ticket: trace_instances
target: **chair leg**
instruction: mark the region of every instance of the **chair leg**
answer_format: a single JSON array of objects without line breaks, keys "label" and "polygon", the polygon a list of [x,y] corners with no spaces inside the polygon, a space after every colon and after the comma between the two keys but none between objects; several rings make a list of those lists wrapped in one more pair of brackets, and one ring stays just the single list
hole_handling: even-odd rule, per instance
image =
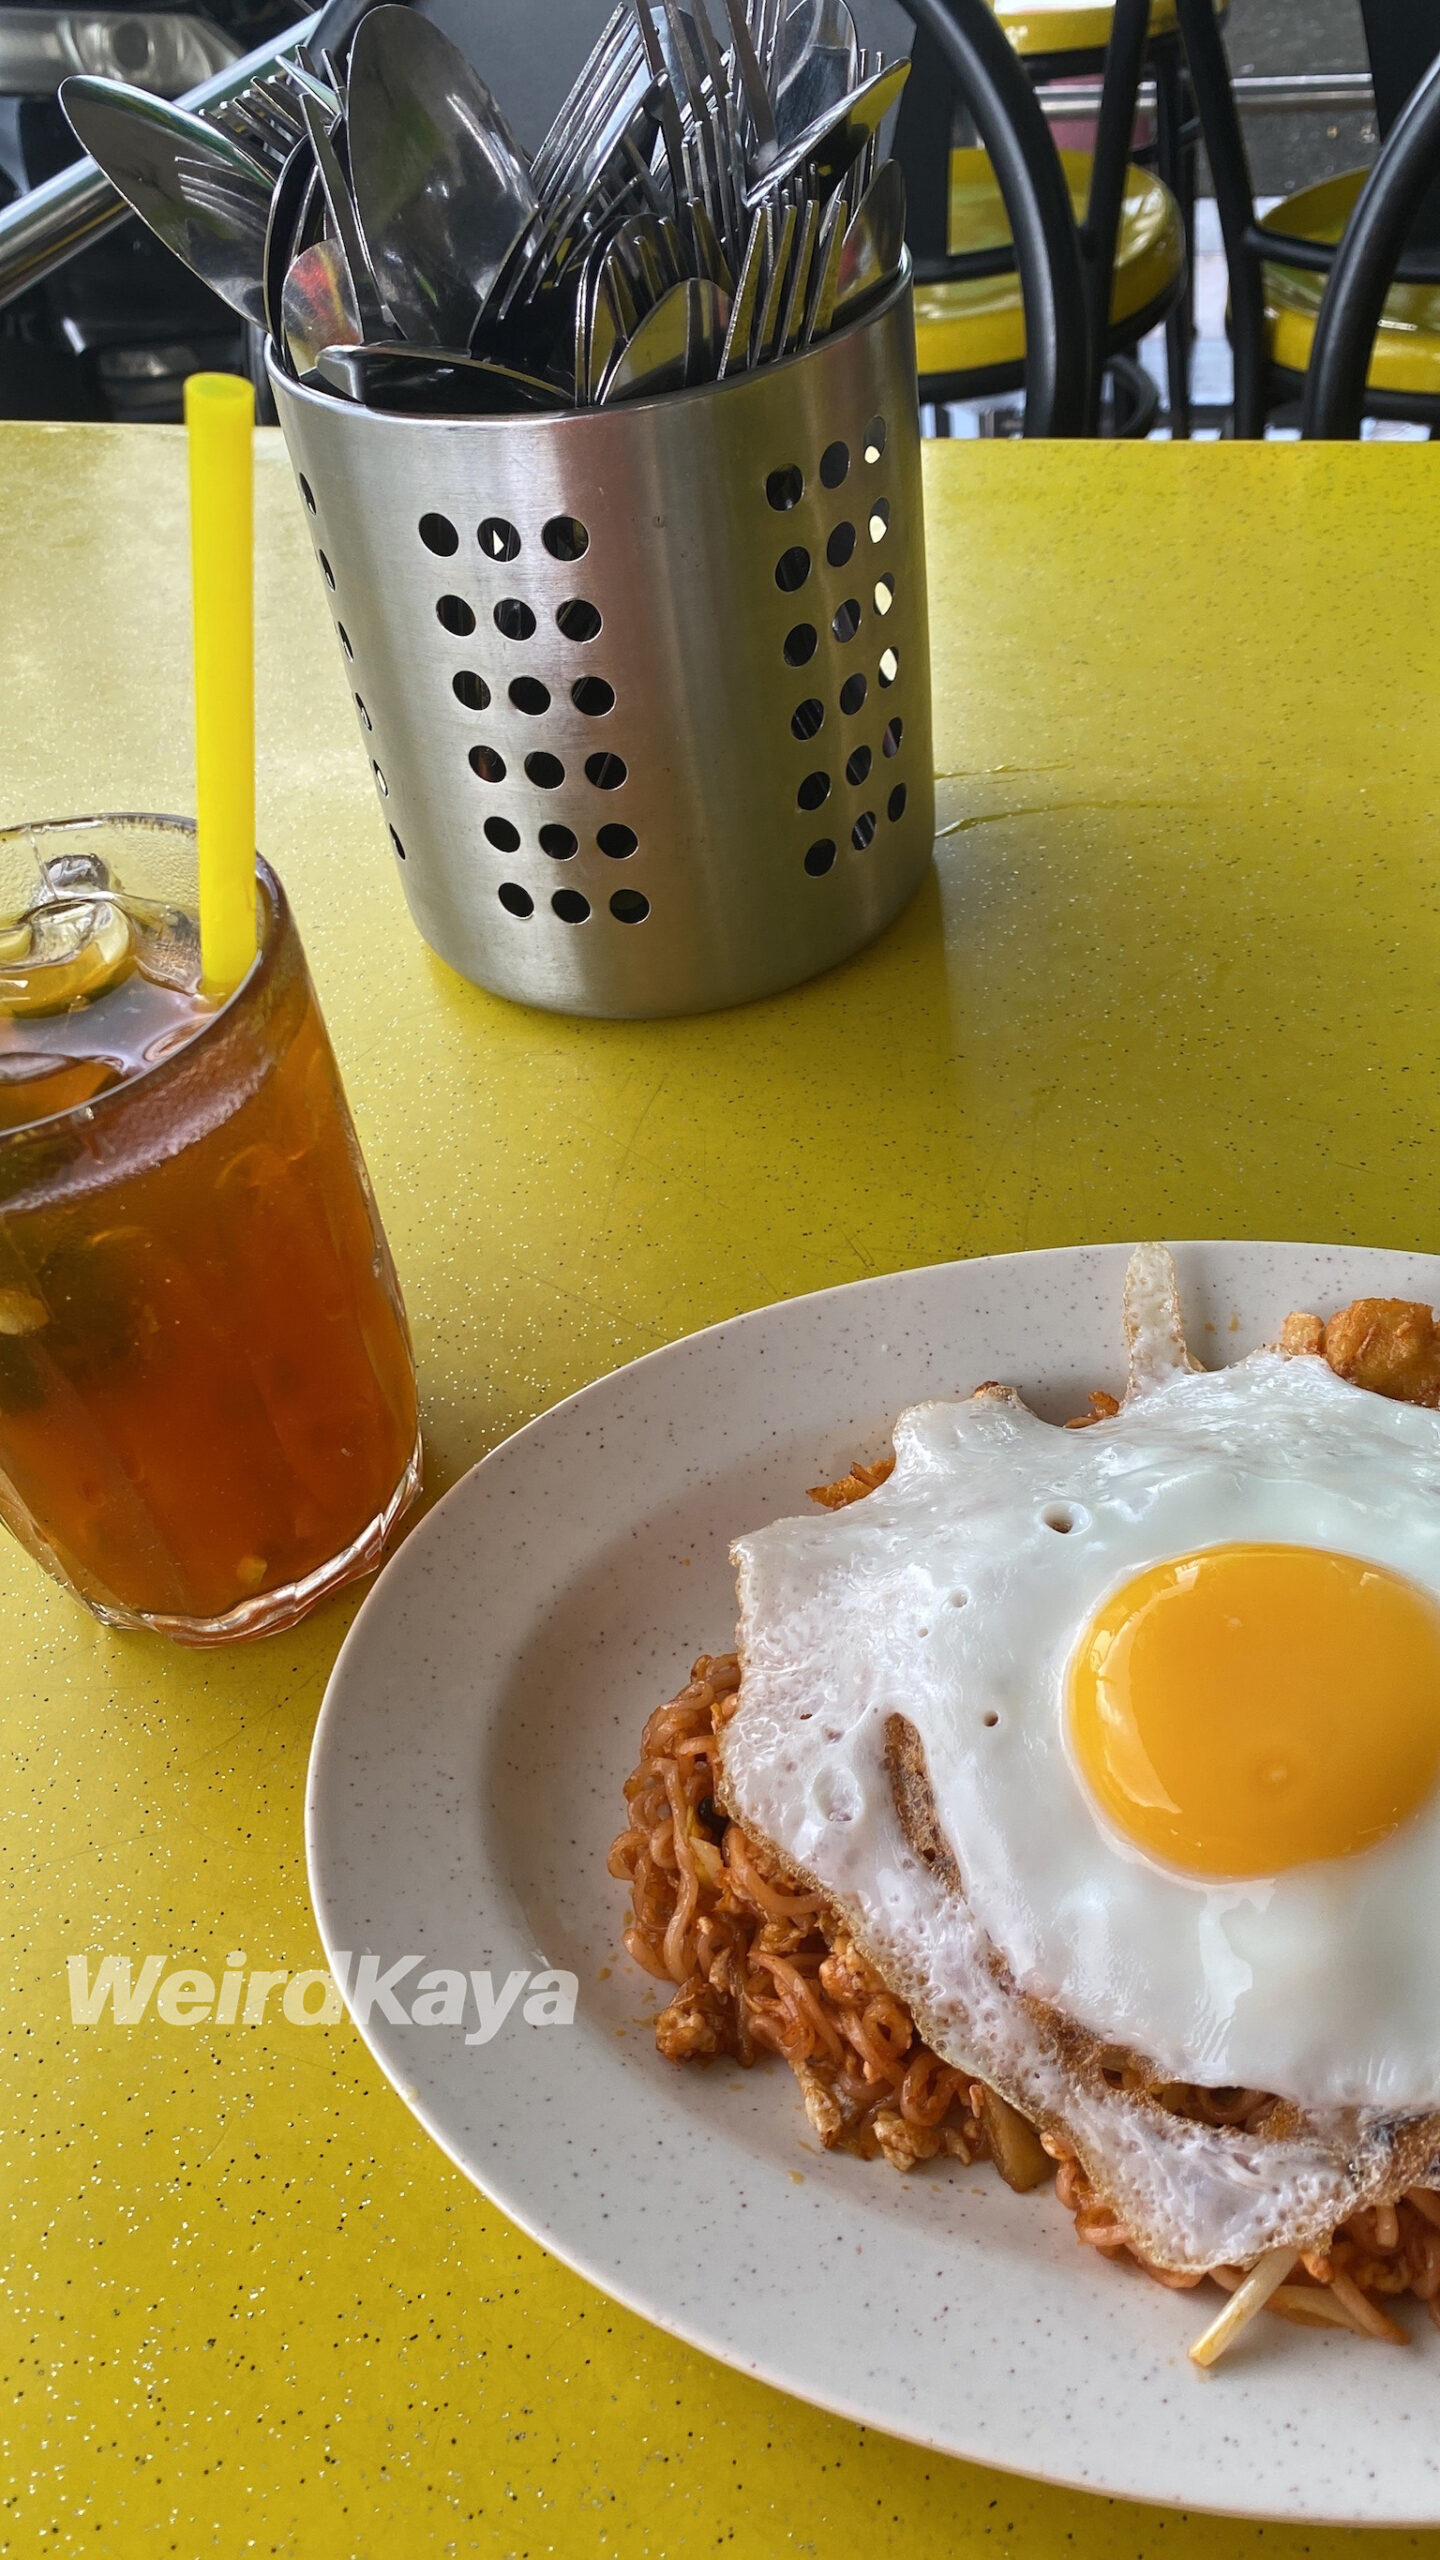
[{"label": "chair leg", "polygon": [[1084,266],[1089,345],[1089,370],[1085,424],[1088,434],[1097,433],[1125,178],[1133,141],[1137,98],[1148,45],[1149,0],[1116,0],[1105,56],[1086,210],[1080,233]]},{"label": "chair leg", "polygon": [[1165,322],[1169,422],[1172,439],[1189,439],[1192,429],[1189,378],[1192,332],[1190,317],[1183,295]]},{"label": "chair leg", "polygon": [[1270,398],[1270,369],[1265,330],[1262,269],[1257,259],[1247,258],[1243,265],[1231,264],[1231,336],[1234,365],[1234,395],[1231,432],[1236,439],[1263,439]]},{"label": "chair leg", "polygon": [[1187,137],[1185,87],[1178,49],[1167,43],[1153,48],[1152,63],[1156,85],[1156,171],[1179,203],[1185,239],[1186,273],[1185,290],[1165,322],[1169,416],[1172,438],[1187,439],[1191,433],[1190,364],[1193,339],[1193,302],[1195,262],[1195,148],[1193,138]]},{"label": "chair leg", "polygon": [[1254,199],[1243,133],[1212,0],[1175,0],[1180,32],[1218,203],[1229,279],[1231,340],[1234,360],[1234,394],[1230,431],[1236,439],[1263,437],[1272,374],[1260,250],[1254,231]]}]

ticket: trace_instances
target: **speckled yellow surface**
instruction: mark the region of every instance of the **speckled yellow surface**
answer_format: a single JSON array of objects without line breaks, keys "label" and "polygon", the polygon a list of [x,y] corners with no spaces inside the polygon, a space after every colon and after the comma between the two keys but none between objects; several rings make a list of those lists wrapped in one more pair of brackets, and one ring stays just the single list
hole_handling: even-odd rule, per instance
[{"label": "speckled yellow surface", "polygon": [[[465,987],[429,958],[407,924],[284,454],[263,438],[259,477],[261,840],[293,894],[415,1319],[434,1490],[554,1397],[660,1341],[775,1296],[945,1255],[1167,1231],[1440,1245],[1439,467],[1425,447],[937,447],[927,453],[944,836],[936,878],[874,952],[793,996],[712,1020],[629,1028],[527,1015]],[[6,2398],[0,2550],[153,2554],[673,2554],[1142,2555],[1440,2554],[1440,2537],[1230,2525],[1114,2505],[949,2464],[784,2400],[620,2313],[508,2227],[428,2144],[347,2026],[72,2026],[64,1967],[73,1953],[296,1969],[319,1961],[304,1885],[300,1806],[310,1729],[348,1604],[251,1651],[195,1657],[98,1629],[8,1545],[0,1553],[0,1688],[5,1726]],[[171,430],[0,428],[0,821],[100,808],[190,806],[184,450]]]}]

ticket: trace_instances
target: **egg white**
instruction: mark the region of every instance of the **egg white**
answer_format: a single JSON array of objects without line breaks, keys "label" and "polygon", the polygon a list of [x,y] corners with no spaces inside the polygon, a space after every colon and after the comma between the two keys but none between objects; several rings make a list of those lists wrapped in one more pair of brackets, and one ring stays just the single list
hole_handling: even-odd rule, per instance
[{"label": "egg white", "polygon": [[[826,1888],[956,2020],[955,2035],[980,2066],[996,2031],[971,2013],[994,2004],[972,1959],[983,1937],[1019,1988],[1177,2079],[1267,2089],[1311,2111],[1357,2108],[1372,2120],[1440,2107],[1440,1796],[1370,1851],[1237,1885],[1190,1877],[1152,1860],[1108,1826],[1072,1762],[1065,1739],[1064,1675],[1078,1637],[1100,1602],[1129,1577],[1176,1554],[1238,1540],[1315,1546],[1386,1565],[1440,1598],[1440,1415],[1380,1399],[1338,1379],[1319,1358],[1262,1353],[1225,1371],[1163,1371],[1112,1420],[1072,1433],[1044,1423],[1008,1394],[913,1408],[897,1425],[895,1473],[881,1489],[845,1511],[780,1522],[738,1541],[742,1706],[725,1740],[725,1785],[732,1810]],[[955,1912],[902,1842],[883,1760],[884,1720],[898,1711],[919,1731],[939,1819],[964,1879],[966,1950],[957,1945]]]}]

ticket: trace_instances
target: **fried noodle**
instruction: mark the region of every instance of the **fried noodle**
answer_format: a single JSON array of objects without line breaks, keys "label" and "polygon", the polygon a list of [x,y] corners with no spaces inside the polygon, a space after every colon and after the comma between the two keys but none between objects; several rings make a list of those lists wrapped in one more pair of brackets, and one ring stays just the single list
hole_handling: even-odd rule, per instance
[{"label": "fried noodle", "polygon": [[[762,2052],[781,2055],[796,2075],[808,2121],[824,2147],[885,2160],[902,2172],[946,2154],[966,2166],[989,2159],[1005,2174],[1010,2164],[989,2123],[1006,2103],[934,2052],[847,1934],[832,1923],[818,1895],[797,1895],[768,1870],[765,1852],[718,1808],[713,1793],[715,1735],[738,1704],[739,1664],[734,1654],[697,1658],[687,1687],[648,1719],[638,1766],[626,1784],[627,1826],[610,1848],[609,1872],[629,1886],[633,1914],[623,1944],[645,1971],[674,1989],[653,2030],[659,2053],[675,2063],[726,2057],[748,2068]],[[1340,2225],[1324,2251],[1308,2252],[1263,2306],[1282,2318],[1402,2342],[1407,2335],[1383,2305],[1406,2293],[1425,2303],[1440,2328],[1440,2193],[1413,2188],[1398,2204],[1364,2210]],[[1154,2268],[1085,2178],[1076,2159],[1046,2138],[1057,2201],[1072,2215],[1077,2239],[1111,2261],[1131,2260],[1169,2289],[1192,2290],[1206,2279]],[[1175,2111],[1215,2125],[1244,2126],[1275,2102],[1265,2093],[1176,2085],[1163,2094]],[[1242,2268],[1224,2268],[1212,2279],[1233,2294],[1245,2280]]]},{"label": "fried noodle", "polygon": [[[1190,2290],[1208,2279],[1152,2266],[1062,2143],[1036,2134],[1005,2100],[936,2054],[818,1894],[800,1894],[715,1800],[715,1737],[739,1704],[740,1665],[734,1653],[697,1658],[685,1689],[651,1715],[642,1735],[640,1761],[624,1787],[628,1822],[609,1850],[609,1873],[629,1886],[632,1917],[622,1936],[629,1955],[673,1994],[654,2024],[657,2050],[672,2063],[728,2058],[748,2069],[762,2052],[782,2056],[796,2077],[809,2123],[823,2145],[907,2170],[945,2155],[967,2166],[986,2159],[1018,2190],[1050,2182],[1080,2241],[1111,2262],[1133,2262],[1166,2288]],[[1364,2209],[1339,2225],[1327,2245],[1260,2274],[1237,2266],[1209,2271],[1222,2291],[1296,2322],[1405,2344],[1408,2335],[1385,2306],[1406,2295],[1420,2301],[1440,2328],[1440,2191],[1413,2188],[1397,2203]],[[1176,2113],[1216,2127],[1252,2128],[1276,2102],[1267,2092],[1176,2084],[1154,2094]],[[1360,1355],[1391,1344],[1371,1312],[1392,1302],[1363,1302],[1369,1329],[1331,1319],[1347,1355],[1343,1372],[1368,1385]],[[830,1509],[863,1498],[890,1474],[894,1459],[862,1466],[812,1496]],[[1424,1343],[1425,1377],[1379,1388],[1415,1401],[1440,1401],[1440,1329]],[[1315,1318],[1290,1317],[1284,1347],[1332,1351]],[[1205,2362],[1228,2340],[1233,2322],[1224,2312],[1196,2346]],[[1114,1398],[1096,1394],[1080,1428],[1114,1411]]]}]

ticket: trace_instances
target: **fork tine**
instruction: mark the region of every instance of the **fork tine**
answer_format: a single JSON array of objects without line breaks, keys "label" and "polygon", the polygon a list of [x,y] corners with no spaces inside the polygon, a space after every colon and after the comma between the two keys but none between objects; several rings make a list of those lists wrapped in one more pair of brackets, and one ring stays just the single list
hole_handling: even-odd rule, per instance
[{"label": "fork tine", "polygon": [[539,195],[542,175],[548,180],[560,166],[571,139],[595,115],[597,98],[604,94],[633,32],[627,0],[619,0],[531,160],[532,172]]}]

